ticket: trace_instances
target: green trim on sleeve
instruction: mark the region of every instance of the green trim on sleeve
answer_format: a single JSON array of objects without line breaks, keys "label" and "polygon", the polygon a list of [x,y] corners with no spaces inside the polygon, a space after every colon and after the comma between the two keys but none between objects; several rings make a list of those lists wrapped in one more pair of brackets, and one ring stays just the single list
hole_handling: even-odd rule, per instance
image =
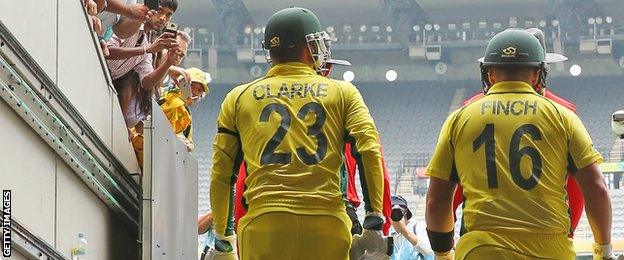
[{"label": "green trim on sleeve", "polygon": [[234,215],[235,192],[235,188],[240,166],[243,158],[242,147],[240,147],[240,139],[239,141],[239,151],[234,161],[233,165],[232,174],[230,178],[229,202],[228,209],[228,213],[227,222],[225,230],[225,236],[230,236],[235,234]]}]

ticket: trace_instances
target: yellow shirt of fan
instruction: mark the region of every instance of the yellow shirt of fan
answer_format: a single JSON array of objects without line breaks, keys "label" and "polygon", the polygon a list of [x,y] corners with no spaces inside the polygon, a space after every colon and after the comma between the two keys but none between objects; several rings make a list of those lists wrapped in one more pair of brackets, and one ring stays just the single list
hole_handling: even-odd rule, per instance
[{"label": "yellow shirt of fan", "polygon": [[463,213],[463,223],[466,230],[526,232],[542,234],[568,234],[570,229],[570,224],[565,186],[567,173],[576,171],[593,163],[601,163],[602,157],[594,148],[589,134],[578,117],[568,109],[537,94],[529,84],[514,81],[496,83],[484,97],[452,113],[443,125],[436,148],[427,170],[431,177],[460,183],[465,197]]},{"label": "yellow shirt of fan", "polygon": [[220,235],[231,229],[232,191],[240,161],[244,161],[247,170],[246,189],[243,195],[248,206],[248,214],[258,214],[262,212],[280,211],[298,214],[333,215],[344,212],[344,204],[340,186],[345,142],[352,142],[363,182],[366,211],[381,213],[383,185],[382,161],[378,133],[368,109],[356,87],[350,83],[318,76],[313,69],[302,63],[293,62],[273,66],[264,78],[235,88],[225,97],[217,120],[218,132],[215,138],[210,193],[216,233]]}]

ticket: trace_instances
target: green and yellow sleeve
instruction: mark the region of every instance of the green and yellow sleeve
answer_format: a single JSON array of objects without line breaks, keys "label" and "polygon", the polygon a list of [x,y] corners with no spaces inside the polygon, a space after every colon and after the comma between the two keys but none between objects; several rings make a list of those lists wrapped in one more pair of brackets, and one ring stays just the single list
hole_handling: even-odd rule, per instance
[{"label": "green and yellow sleeve", "polygon": [[233,212],[234,206],[234,190],[239,167],[242,160],[242,152],[240,139],[236,125],[236,101],[239,93],[235,89],[227,95],[222,104],[220,112],[218,116],[217,123],[218,130],[213,145],[213,157],[211,173],[210,192],[210,199],[214,219],[215,234],[223,237],[235,234],[234,225],[234,216]]},{"label": "green and yellow sleeve", "polygon": [[569,135],[568,148],[568,170],[573,173],[593,163],[599,163],[603,162],[602,156],[594,147],[590,136],[583,124],[576,114],[566,111],[564,115],[568,120],[568,131]]},{"label": "green and yellow sleeve", "polygon": [[349,83],[343,83],[345,102],[345,126],[347,135],[346,140],[352,144],[352,153],[358,164],[363,197],[366,212],[382,213],[383,195],[384,186],[381,147],[379,141],[378,132],[367,107],[365,104],[361,95],[355,86]]},{"label": "green and yellow sleeve", "polygon": [[457,175],[453,156],[454,150],[452,142],[452,125],[459,111],[457,111],[448,116],[441,129],[437,144],[429,164],[426,171],[428,176],[444,180],[457,182]]}]

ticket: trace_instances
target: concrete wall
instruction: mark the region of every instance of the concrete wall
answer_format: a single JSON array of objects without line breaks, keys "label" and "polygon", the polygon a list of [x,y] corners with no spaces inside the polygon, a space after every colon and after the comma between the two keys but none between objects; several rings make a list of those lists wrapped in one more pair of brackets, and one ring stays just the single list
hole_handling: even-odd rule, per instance
[{"label": "concrete wall", "polygon": [[100,60],[101,54],[98,46],[94,42],[94,37],[84,13],[80,0],[26,0],[20,1],[0,0],[0,19],[33,57],[52,80],[63,92],[100,137],[124,164],[130,172],[139,172],[139,168],[131,146],[127,139],[127,133],[116,95],[112,87],[107,83],[108,73],[101,65]]},{"label": "concrete wall", "polygon": [[[130,233],[131,228],[121,221],[110,210],[66,164],[4,101],[0,100],[0,139],[4,148],[0,150],[0,189],[11,189],[13,193],[13,217],[25,225],[32,232],[54,246],[64,255],[69,257],[72,243],[79,232],[85,233],[88,244],[88,259],[136,259],[138,255],[137,234]],[[138,172],[139,168],[131,146],[127,139],[127,134],[115,93],[108,83],[107,72],[101,65],[99,52],[81,6],[81,0],[28,0],[20,1],[0,0],[0,19],[68,98],[108,147],[131,172]]]},{"label": "concrete wall", "polygon": [[0,134],[4,147],[11,147],[0,152],[3,161],[0,165],[0,189],[12,189],[12,203],[13,217],[22,223],[33,233],[56,247],[58,251],[69,257],[72,242],[80,231],[85,233],[89,246],[89,259],[119,259],[120,255],[125,256],[137,255],[136,234],[129,233],[127,227],[109,212],[108,208],[56,154],[30,128],[6,103],[0,101]]}]

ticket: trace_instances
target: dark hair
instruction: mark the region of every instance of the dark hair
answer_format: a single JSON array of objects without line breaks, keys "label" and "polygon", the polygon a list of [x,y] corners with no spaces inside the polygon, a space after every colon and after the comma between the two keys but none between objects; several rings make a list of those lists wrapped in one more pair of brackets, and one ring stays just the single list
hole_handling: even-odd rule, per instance
[{"label": "dark hair", "polygon": [[305,43],[300,43],[292,47],[280,49],[270,50],[269,54],[273,63],[283,63],[290,62],[303,61],[304,57],[303,54],[302,49],[307,47]]},{"label": "dark hair", "polygon": [[529,75],[540,68],[525,66],[493,66],[491,71],[495,72],[498,77],[505,81],[525,81]]},{"label": "dark hair", "polygon": [[176,0],[159,0],[159,4],[161,7],[165,7],[169,8],[175,12],[177,9],[178,5],[178,1]]}]

